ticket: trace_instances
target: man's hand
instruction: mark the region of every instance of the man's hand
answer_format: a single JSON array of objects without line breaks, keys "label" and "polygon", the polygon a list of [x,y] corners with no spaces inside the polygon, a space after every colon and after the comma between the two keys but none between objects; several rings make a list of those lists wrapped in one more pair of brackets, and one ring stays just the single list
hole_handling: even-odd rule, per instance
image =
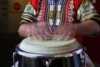
[{"label": "man's hand", "polygon": [[65,24],[58,28],[56,32],[54,34],[53,40],[69,40],[73,38],[74,37],[76,33],[74,28],[74,24],[72,23],[68,23],[66,24]]},{"label": "man's hand", "polygon": [[39,22],[37,23],[32,23],[24,24],[20,25],[19,30],[18,31],[20,36],[25,37],[30,37],[30,36],[34,38],[32,39],[39,40],[44,40],[51,39],[52,36],[51,35],[47,30],[46,25],[45,23]]}]

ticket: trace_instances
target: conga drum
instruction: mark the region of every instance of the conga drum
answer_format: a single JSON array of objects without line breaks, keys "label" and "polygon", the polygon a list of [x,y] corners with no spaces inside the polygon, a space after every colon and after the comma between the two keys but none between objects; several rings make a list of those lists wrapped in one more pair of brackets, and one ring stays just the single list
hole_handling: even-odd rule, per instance
[{"label": "conga drum", "polygon": [[47,41],[35,41],[31,39],[33,38],[29,37],[27,38],[26,38],[23,40],[22,41],[19,45],[16,46],[15,51],[13,55],[13,59],[14,65],[16,67],[15,62],[17,61],[18,62],[18,66],[17,67],[85,67],[85,59],[84,50],[82,46],[78,43],[76,39],[72,39],[67,41],[49,41],[51,40]]}]

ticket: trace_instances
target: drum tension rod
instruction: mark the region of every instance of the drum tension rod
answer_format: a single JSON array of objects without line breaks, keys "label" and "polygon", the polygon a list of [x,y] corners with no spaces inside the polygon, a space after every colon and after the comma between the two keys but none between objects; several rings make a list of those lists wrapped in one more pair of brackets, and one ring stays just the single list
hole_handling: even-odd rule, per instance
[{"label": "drum tension rod", "polygon": [[45,62],[46,67],[50,67],[49,66],[51,63],[53,59],[46,59]]}]

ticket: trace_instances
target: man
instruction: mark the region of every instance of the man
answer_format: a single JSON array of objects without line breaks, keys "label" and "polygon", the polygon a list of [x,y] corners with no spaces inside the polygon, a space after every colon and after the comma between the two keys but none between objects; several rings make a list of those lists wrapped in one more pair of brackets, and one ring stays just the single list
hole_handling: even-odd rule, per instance
[{"label": "man", "polygon": [[[100,22],[100,17],[96,11],[92,3],[88,0],[29,0],[28,4],[27,4],[25,9],[22,15],[21,25],[20,26],[18,31],[20,36],[25,37],[32,36],[37,39],[40,40],[68,40],[74,37],[75,38],[76,38],[78,42],[82,43],[82,35],[85,36],[96,36],[100,35],[100,24],[99,20]],[[92,63],[88,57],[89,56],[85,56],[87,57],[87,59],[86,61],[88,66],[86,67],[93,67],[93,65]]]},{"label": "man", "polygon": [[[30,25],[34,27],[35,24],[37,24],[41,26],[42,27],[48,25],[49,31],[51,27],[58,26],[58,28],[62,26],[67,24],[71,25],[72,22],[72,26],[71,26],[75,31],[78,35],[88,35],[90,36],[98,34],[100,28],[98,24],[100,24],[99,19],[100,21],[99,16],[96,11],[91,2],[87,0],[67,0],[69,1],[63,0],[58,0],[56,4],[56,1],[54,0],[30,0],[26,6],[26,7],[22,16],[22,19],[21,24],[18,31],[20,33],[18,34],[24,37],[27,37],[29,33],[29,28],[28,26]],[[38,30],[34,30],[33,34],[36,31]],[[41,22],[43,23],[38,23]],[[42,34],[41,31],[40,33]],[[76,18],[77,16],[77,20]],[[47,5],[48,4],[50,5]],[[66,7],[63,7],[64,6]],[[59,31],[60,33],[60,30]]]}]

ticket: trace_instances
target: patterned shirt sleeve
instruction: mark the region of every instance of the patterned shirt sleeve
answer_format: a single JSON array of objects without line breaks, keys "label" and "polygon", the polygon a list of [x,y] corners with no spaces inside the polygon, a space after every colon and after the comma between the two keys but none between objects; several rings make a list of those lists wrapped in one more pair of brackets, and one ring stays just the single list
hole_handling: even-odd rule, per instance
[{"label": "patterned shirt sleeve", "polygon": [[37,21],[36,16],[37,18],[37,13],[33,6],[32,6],[30,2],[29,1],[25,8],[21,17],[22,19],[20,23],[23,24],[21,23],[25,23],[36,22]]},{"label": "patterned shirt sleeve", "polygon": [[98,21],[96,22],[100,24],[100,17],[92,3],[89,1],[87,0],[81,4],[77,12],[78,16],[77,14],[77,17],[80,22],[83,22],[89,19],[94,19],[92,20]]}]

